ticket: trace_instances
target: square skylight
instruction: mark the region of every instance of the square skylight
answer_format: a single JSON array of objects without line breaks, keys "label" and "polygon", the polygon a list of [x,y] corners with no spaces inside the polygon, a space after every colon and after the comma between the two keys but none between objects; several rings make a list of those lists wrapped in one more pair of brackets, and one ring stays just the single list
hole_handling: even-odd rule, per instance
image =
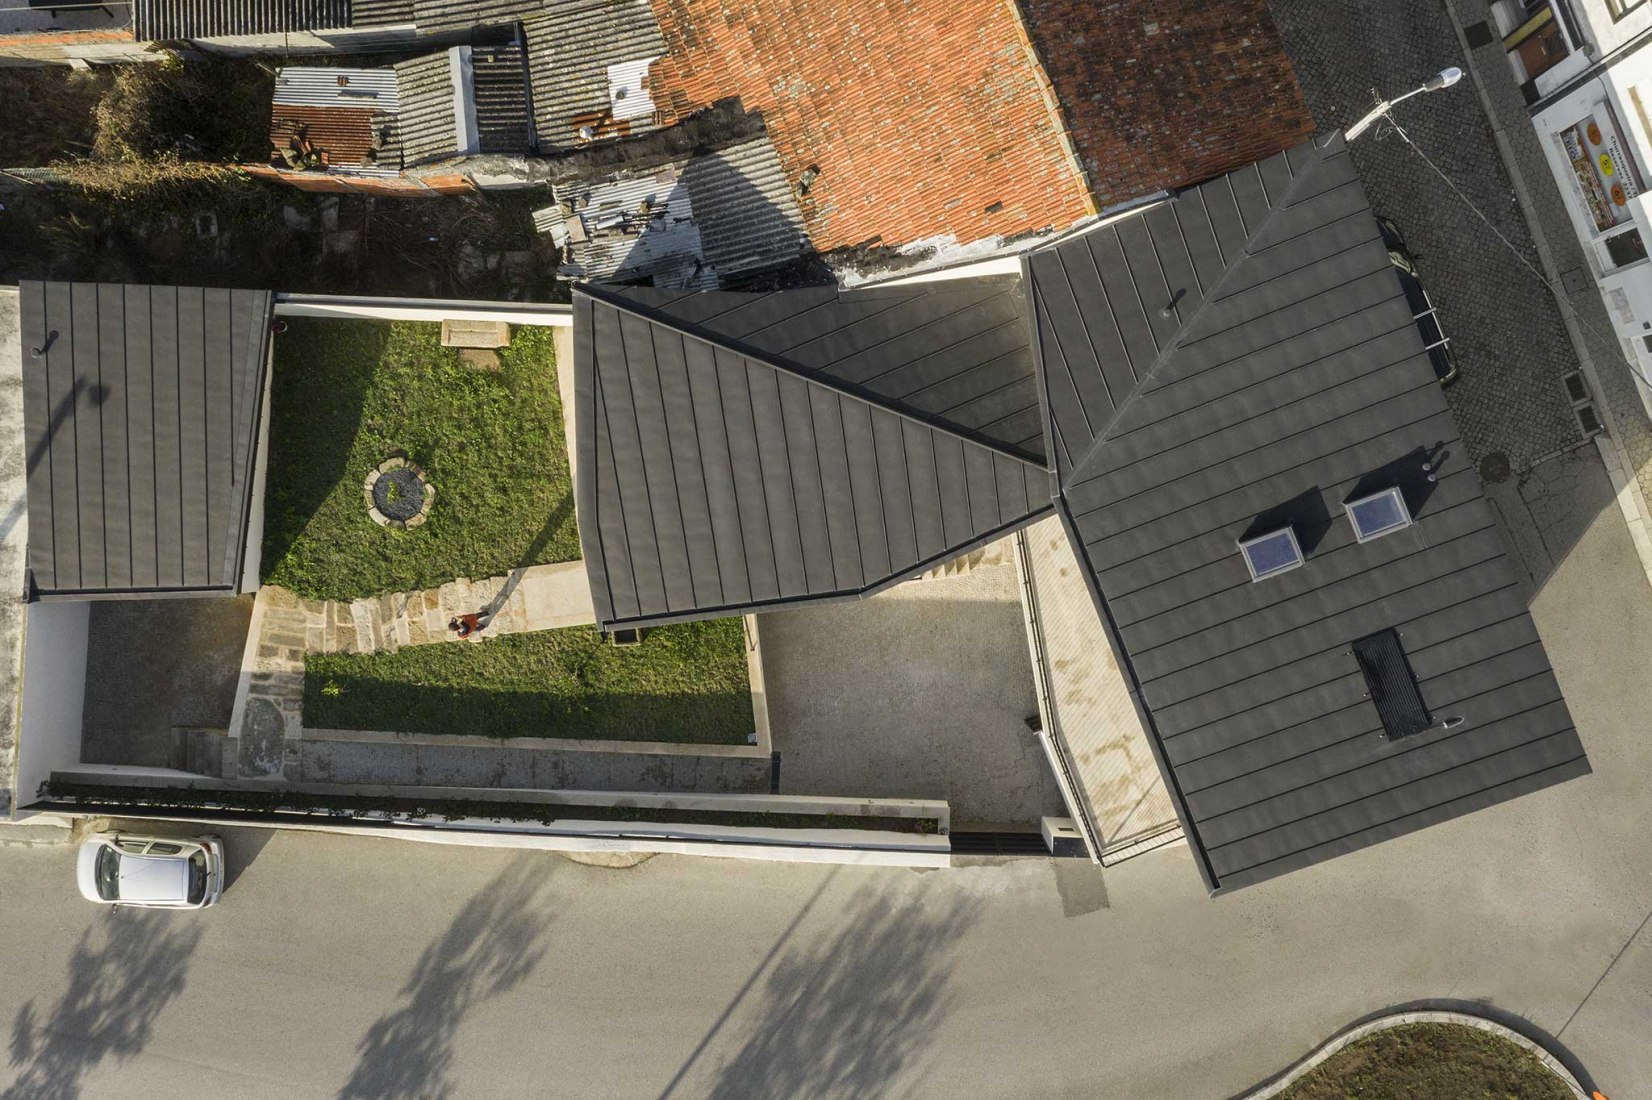
[{"label": "square skylight", "polygon": [[1252,539],[1240,541],[1239,546],[1253,581],[1257,581],[1297,568],[1303,564],[1303,556],[1292,527],[1285,527]]},{"label": "square skylight", "polygon": [[1413,521],[1403,497],[1398,488],[1389,488],[1378,493],[1345,503],[1345,508],[1353,526],[1357,541],[1362,543],[1410,526]]}]

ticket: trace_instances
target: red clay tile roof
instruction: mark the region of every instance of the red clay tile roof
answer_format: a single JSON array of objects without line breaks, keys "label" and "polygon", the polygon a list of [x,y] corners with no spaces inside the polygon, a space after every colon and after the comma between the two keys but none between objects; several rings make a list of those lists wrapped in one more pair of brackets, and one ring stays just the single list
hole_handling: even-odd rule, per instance
[{"label": "red clay tile roof", "polygon": [[650,90],[666,121],[731,96],[763,115],[784,169],[794,185],[812,165],[820,174],[799,202],[815,246],[821,250],[871,243],[897,245],[945,234],[967,241],[1067,225],[1113,202],[1202,181],[1295,144],[1313,130],[1296,79],[1262,0],[1025,0],[1019,10],[1013,0],[652,0],[670,53],[650,73]]},{"label": "red clay tile roof", "polygon": [[1030,32],[1055,89],[1093,192],[1102,206],[1159,190],[1200,182],[1277,153],[1306,139],[1315,129],[1293,70],[1263,0],[1021,0]]},{"label": "red clay tile roof", "polygon": [[821,172],[800,203],[813,243],[821,250],[875,242],[897,245],[944,233],[965,241],[1071,223],[1092,212],[1018,19],[1004,0],[653,0],[671,54],[651,72],[651,94],[671,114],[733,96],[763,115],[787,176],[795,183],[810,165]]}]

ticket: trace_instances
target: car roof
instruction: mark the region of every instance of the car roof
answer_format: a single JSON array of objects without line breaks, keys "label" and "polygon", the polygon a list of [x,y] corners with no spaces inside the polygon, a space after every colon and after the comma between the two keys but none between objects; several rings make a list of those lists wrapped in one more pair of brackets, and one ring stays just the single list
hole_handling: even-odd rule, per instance
[{"label": "car roof", "polygon": [[187,853],[176,856],[141,856],[119,851],[120,861],[119,886],[119,900],[135,902],[183,902],[187,900],[189,884],[189,858]]}]

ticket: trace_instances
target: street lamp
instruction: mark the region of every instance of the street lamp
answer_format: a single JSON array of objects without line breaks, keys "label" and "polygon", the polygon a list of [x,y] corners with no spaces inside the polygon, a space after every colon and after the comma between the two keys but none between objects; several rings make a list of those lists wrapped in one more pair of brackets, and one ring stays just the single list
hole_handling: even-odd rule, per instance
[{"label": "street lamp", "polygon": [[1438,91],[1456,84],[1463,76],[1462,69],[1455,67],[1448,67],[1429,79],[1422,85],[1391,100],[1383,101],[1345,131],[1345,140],[1351,141],[1356,138],[1391,110],[1395,105],[1421,93]]}]

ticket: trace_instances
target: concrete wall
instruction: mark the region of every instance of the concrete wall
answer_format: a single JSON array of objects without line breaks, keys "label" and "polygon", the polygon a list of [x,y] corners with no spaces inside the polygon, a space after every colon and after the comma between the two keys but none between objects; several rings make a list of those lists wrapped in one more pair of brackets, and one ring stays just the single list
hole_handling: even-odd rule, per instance
[{"label": "concrete wall", "polygon": [[16,786],[20,805],[26,805],[51,772],[79,764],[89,636],[90,603],[65,601],[29,604],[24,637],[23,683],[17,752]]},{"label": "concrete wall", "polygon": [[260,586],[262,538],[265,518],[265,494],[268,463],[273,372],[273,341],[265,374],[261,408],[256,438],[256,452],[250,487],[245,553],[239,591],[254,594]]},{"label": "concrete wall", "polygon": [[274,314],[279,317],[306,317],[340,319],[401,320],[439,322],[444,320],[503,321],[511,324],[572,327],[573,321],[571,307],[565,304],[477,301],[301,294],[281,294],[276,295]]}]

